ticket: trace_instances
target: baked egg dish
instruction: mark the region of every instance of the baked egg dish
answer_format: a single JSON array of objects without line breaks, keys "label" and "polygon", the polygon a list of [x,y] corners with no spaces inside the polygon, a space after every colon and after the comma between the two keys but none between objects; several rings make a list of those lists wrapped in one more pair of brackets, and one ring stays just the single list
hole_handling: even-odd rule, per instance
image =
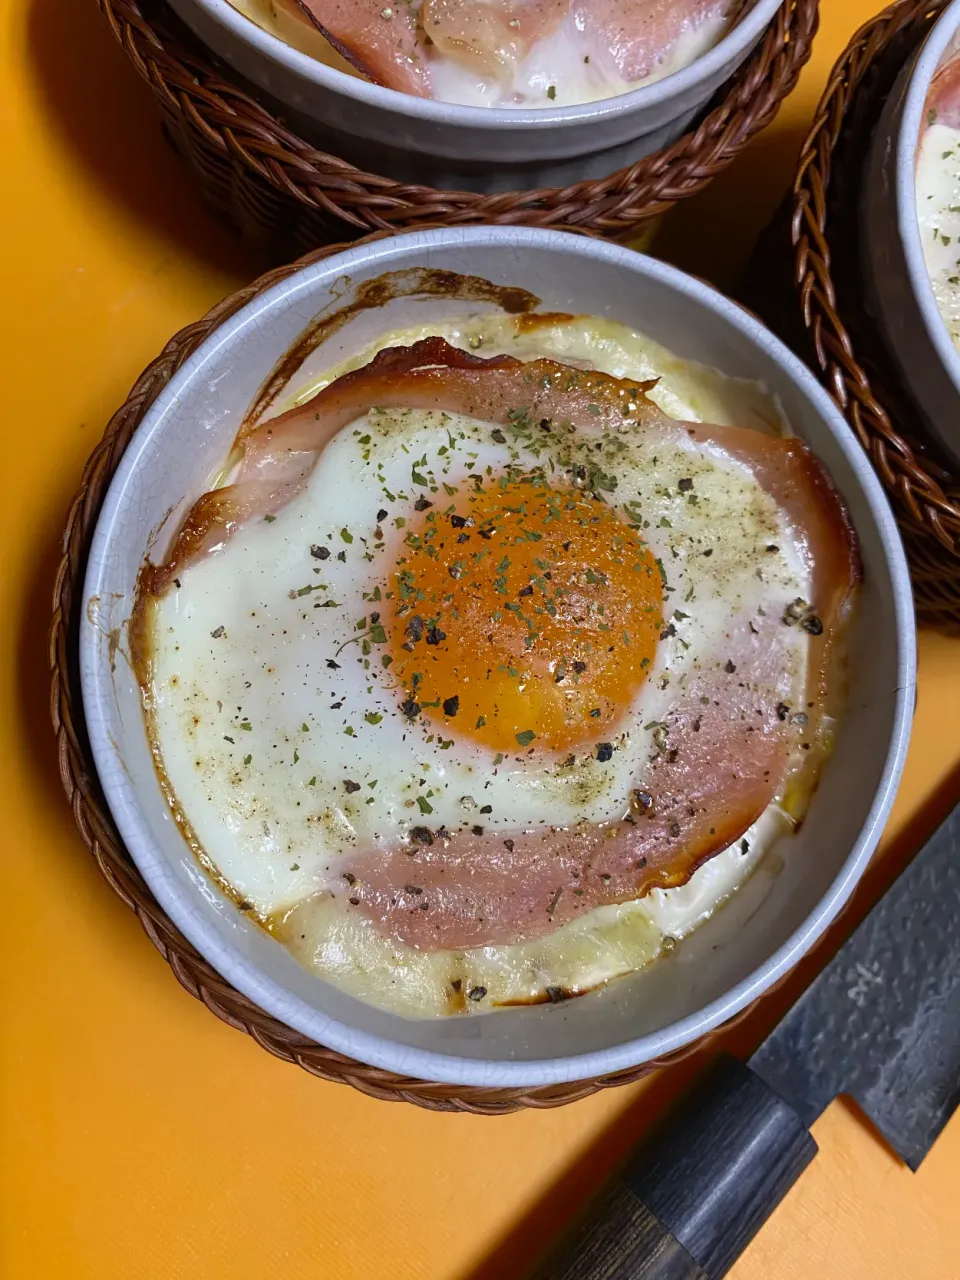
[{"label": "baked egg dish", "polygon": [[851,525],[829,478],[762,387],[677,358],[644,334],[598,316],[470,312],[437,323],[392,330],[323,375],[291,380],[265,411],[241,426],[232,452],[183,522],[166,556],[141,571],[133,638],[146,722],[158,774],[177,824],[213,881],[307,968],[359,998],[411,1017],[472,1014],[579,996],[654,962],[718,909],[800,824],[830,750],[842,699],[842,641],[855,601],[860,566]]}]

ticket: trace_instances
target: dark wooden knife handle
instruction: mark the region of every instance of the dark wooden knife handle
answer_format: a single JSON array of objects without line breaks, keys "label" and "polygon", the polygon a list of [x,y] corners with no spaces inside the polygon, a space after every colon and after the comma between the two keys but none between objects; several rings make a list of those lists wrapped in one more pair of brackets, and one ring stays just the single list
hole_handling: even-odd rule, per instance
[{"label": "dark wooden knife handle", "polygon": [[725,1054],[679,1100],[618,1173],[604,1187],[536,1271],[537,1280],[720,1280],[812,1159],[818,1148],[796,1112],[746,1065]]}]

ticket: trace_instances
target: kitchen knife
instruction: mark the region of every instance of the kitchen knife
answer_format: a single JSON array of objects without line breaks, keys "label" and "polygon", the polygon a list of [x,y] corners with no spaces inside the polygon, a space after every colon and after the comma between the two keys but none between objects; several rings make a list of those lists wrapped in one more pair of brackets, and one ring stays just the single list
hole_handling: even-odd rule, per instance
[{"label": "kitchen knife", "polygon": [[538,1280],[721,1280],[818,1150],[808,1128],[840,1093],[852,1097],[911,1169],[915,1171],[960,1101],[960,807],[956,808],[746,1064],[723,1054],[674,1106],[537,1269]]}]

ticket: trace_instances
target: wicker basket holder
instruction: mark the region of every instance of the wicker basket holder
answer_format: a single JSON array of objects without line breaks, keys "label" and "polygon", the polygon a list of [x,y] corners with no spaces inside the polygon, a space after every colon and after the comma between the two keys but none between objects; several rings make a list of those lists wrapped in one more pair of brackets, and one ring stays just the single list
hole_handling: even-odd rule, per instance
[{"label": "wicker basket holder", "polygon": [[865,291],[860,272],[860,191],[871,135],[898,74],[945,7],[949,0],[898,0],[857,32],[832,72],[802,151],[793,193],[758,247],[744,299],[814,367],[868,454],[892,502],[907,549],[919,621],[953,630],[960,628],[960,476],[934,445],[916,408],[899,383],[891,380],[892,363],[880,334],[864,303]]},{"label": "wicker basket holder", "polygon": [[[168,382],[211,332],[252,299],[303,266],[320,260],[349,246],[342,244],[315,251],[297,263],[276,269],[217,305],[201,320],[178,333],[139,378],[122,407],[116,412],[86,466],[79,490],[69,509],[54,590],[54,611],[50,637],[51,713],[57,740],[60,775],[82,838],[110,886],[136,914],[147,934],[185,988],[230,1026],[248,1033],[261,1047],[325,1080],[346,1083],[377,1099],[408,1101],[433,1110],[501,1114],[527,1107],[547,1108],[582,1099],[599,1090],[635,1081],[661,1066],[684,1059],[702,1047],[708,1036],[666,1057],[603,1077],[538,1088],[486,1088],[448,1085],[410,1078],[365,1065],[319,1045],[273,1018],[232,987],[195,950],[158,905],[125,848],[100,789],[84,724],[78,665],[78,637],[87,554],[103,499],[133,433]],[[382,231],[367,238],[373,241],[391,233]]]},{"label": "wicker basket holder", "polygon": [[671,146],[607,177],[559,188],[486,195],[407,184],[361,170],[304,142],[239,84],[212,65],[209,54],[159,0],[97,0],[119,42],[158,100],[169,138],[198,180],[208,207],[279,263],[318,245],[382,229],[405,230],[425,222],[453,225],[488,223],[531,225],[614,237],[637,236],[681,199],[696,193],[729,164],[755,134],[771,122],[808,59],[818,20],[818,0],[786,0],[756,50],[720,93],[698,126]]}]

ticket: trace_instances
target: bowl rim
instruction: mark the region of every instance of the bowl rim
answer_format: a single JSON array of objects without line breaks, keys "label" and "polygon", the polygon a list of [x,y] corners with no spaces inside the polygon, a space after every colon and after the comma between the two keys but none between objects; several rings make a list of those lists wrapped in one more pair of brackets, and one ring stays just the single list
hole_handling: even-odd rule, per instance
[{"label": "bowl rim", "polygon": [[569,107],[507,108],[471,106],[421,98],[356,77],[322,63],[261,28],[226,0],[187,0],[243,43],[250,46],[270,61],[307,80],[364,105],[433,125],[478,129],[563,128],[615,119],[671,100],[718,73],[748,52],[787,0],[756,0],[743,16],[718,43],[686,67],[658,81],[613,97]]},{"label": "bowl rim", "polygon": [[116,762],[108,711],[113,692],[109,664],[99,661],[95,626],[81,612],[80,661],[83,708],[93,757],[107,803],[126,847],[159,904],[183,934],[225,979],[275,1018],[330,1049],[382,1069],[441,1083],[486,1087],[543,1086],[582,1080],[626,1070],[680,1049],[721,1026],[777,983],[823,934],[845,904],[872,855],[890,812],[907,751],[915,692],[916,647],[912,598],[904,550],[887,499],[868,459],[831,399],[806,367],[750,313],[709,286],[671,266],[609,242],[537,228],[483,226],[412,232],[350,249],[299,270],[261,294],[212,331],[156,398],[126,447],[101,508],[90,547],[82,599],[99,594],[99,581],[106,568],[120,502],[158,421],[213,354],[250,324],[259,322],[281,300],[325,277],[339,278],[360,267],[389,270],[394,260],[441,246],[543,248],[613,264],[632,274],[643,274],[690,298],[722,324],[730,325],[777,362],[816,409],[851,467],[871,511],[891,578],[898,655],[892,731],[878,787],[859,834],[827,892],[793,934],[745,979],[699,1010],[654,1032],[588,1053],[521,1061],[469,1058],[409,1046],[351,1026],[314,1009],[264,973],[192,908],[195,890],[185,891],[165,866],[140,818],[136,791],[125,769]]},{"label": "bowl rim", "polygon": [[923,118],[930,87],[948,46],[960,27],[960,0],[952,0],[933,25],[910,72],[896,139],[895,181],[898,229],[911,291],[916,301],[926,333],[943,367],[960,397],[960,353],[954,343],[938,306],[924,256],[917,203],[916,170]]}]

